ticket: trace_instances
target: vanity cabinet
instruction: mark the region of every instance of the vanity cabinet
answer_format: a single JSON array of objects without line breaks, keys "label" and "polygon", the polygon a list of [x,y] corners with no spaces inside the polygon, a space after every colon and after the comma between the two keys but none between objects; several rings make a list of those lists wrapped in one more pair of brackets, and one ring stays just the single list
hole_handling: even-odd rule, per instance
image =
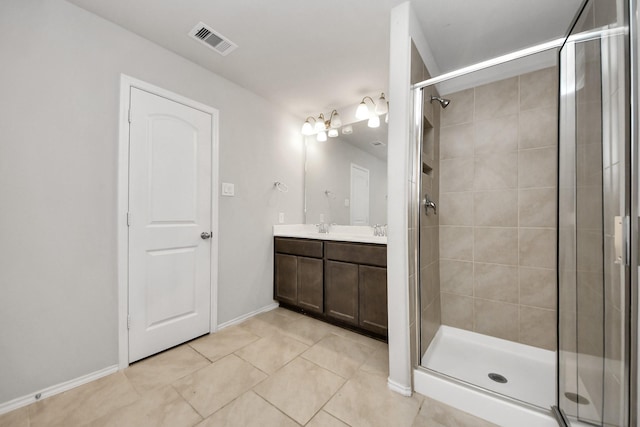
[{"label": "vanity cabinet", "polygon": [[386,260],[386,246],[369,244],[338,242],[325,242],[325,313],[329,316],[373,333],[387,336],[387,283]]},{"label": "vanity cabinet", "polygon": [[358,302],[359,296],[359,276],[358,265],[342,262],[327,260],[325,264],[325,287],[326,301],[325,312],[327,316],[352,325],[359,325],[359,306]]},{"label": "vanity cabinet", "polygon": [[387,334],[387,292],[386,245],[362,243],[342,242],[280,237],[274,237],[274,298],[287,307],[309,313],[319,318],[332,323],[386,338]]},{"label": "vanity cabinet", "polygon": [[277,238],[275,242],[274,269],[274,298],[279,301],[296,306],[311,312],[323,313],[323,243],[319,241],[310,241],[298,239]]}]

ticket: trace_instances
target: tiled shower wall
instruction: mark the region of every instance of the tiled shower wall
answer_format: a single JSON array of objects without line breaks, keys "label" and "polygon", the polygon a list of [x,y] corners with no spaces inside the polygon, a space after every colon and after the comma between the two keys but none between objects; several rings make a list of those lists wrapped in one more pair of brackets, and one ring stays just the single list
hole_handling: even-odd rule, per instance
[{"label": "tiled shower wall", "polygon": [[555,269],[556,233],[557,105],[557,68],[553,67],[446,95],[452,102],[440,115],[440,172],[439,247],[442,324],[548,349],[556,349],[556,276]]}]

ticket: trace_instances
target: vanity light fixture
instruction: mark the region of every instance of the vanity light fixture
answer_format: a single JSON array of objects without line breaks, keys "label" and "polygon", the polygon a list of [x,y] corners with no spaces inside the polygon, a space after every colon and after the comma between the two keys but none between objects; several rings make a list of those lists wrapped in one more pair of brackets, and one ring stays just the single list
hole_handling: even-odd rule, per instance
[{"label": "vanity light fixture", "polygon": [[[304,135],[308,136],[313,134],[314,132],[314,126],[316,122],[315,118],[310,116],[308,117],[307,117],[302,127],[301,132]],[[308,120],[312,120],[314,124],[313,124]]]},{"label": "vanity light fixture", "polygon": [[370,128],[378,128],[380,125],[380,119],[378,115],[374,114],[369,119],[367,123],[367,126]]},{"label": "vanity light fixture", "polygon": [[367,96],[365,96],[362,100],[360,104],[358,106],[355,115],[358,120],[363,120],[369,118],[371,114],[369,106],[365,102],[368,98],[371,102],[375,109],[375,103],[371,97]]},{"label": "vanity light fixture", "polygon": [[331,111],[328,121],[325,117],[323,113],[319,113],[318,119],[311,116],[307,117],[302,127],[301,132],[304,135],[309,136],[317,133],[317,140],[323,142],[327,140],[327,131],[329,137],[337,137],[339,134],[338,129],[343,125],[339,113],[335,109]]},{"label": "vanity light fixture", "polygon": [[355,115],[358,120],[363,120],[368,119],[368,126],[372,128],[376,128],[380,126],[380,122],[379,115],[388,114],[388,103],[383,92],[381,93],[377,103],[369,96],[365,96],[357,107]]},{"label": "vanity light fixture", "polygon": [[388,102],[386,101],[384,93],[381,93],[381,94],[375,106],[375,113],[378,115],[382,115],[387,113],[388,111]]}]

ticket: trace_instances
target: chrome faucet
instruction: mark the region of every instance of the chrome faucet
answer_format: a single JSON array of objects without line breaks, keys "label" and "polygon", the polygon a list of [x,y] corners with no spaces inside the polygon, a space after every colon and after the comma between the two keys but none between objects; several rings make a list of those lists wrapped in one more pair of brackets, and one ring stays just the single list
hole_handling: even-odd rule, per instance
[{"label": "chrome faucet", "polygon": [[326,223],[322,222],[318,224],[316,224],[319,233],[325,234],[329,233],[330,225]]},{"label": "chrome faucet", "polygon": [[425,209],[425,213],[428,217],[429,213],[429,209],[433,209],[434,215],[437,214],[437,209],[436,204],[432,201],[427,193],[426,192],[424,198],[422,202]]}]

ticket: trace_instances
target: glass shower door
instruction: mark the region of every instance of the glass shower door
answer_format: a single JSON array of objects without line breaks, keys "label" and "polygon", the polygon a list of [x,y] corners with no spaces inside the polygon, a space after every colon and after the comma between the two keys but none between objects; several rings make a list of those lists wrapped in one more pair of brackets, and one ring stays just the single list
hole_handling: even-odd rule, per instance
[{"label": "glass shower door", "polygon": [[621,1],[592,0],[587,3],[560,53],[560,101],[558,255],[559,298],[558,345],[558,409],[556,414],[561,424],[576,425],[583,423],[612,426],[626,426],[629,422],[630,283],[630,174],[628,25],[627,5]]}]

